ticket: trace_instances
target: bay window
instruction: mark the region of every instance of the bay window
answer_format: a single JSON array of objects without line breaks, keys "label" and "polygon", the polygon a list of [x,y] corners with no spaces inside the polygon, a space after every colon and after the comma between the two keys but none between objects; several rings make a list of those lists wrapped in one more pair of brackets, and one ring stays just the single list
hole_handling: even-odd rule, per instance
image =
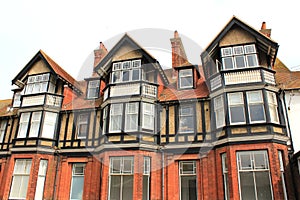
[{"label": "bay window", "polygon": [[179,164],[180,185],[180,199],[183,200],[197,200],[197,190],[196,177],[197,179],[196,172],[196,162],[194,161],[180,161]]},{"label": "bay window", "polygon": [[133,191],[134,169],[134,161],[133,157],[111,157],[110,160],[109,181],[109,199],[128,200],[133,198]]},{"label": "bay window", "polygon": [[83,163],[74,163],[72,166],[72,177],[71,184],[70,199],[73,200],[80,200],[82,199],[84,184],[85,165],[84,163]]},{"label": "bay window", "polygon": [[245,123],[245,115],[244,102],[243,93],[242,92],[239,92],[235,93],[229,93],[228,96],[229,111],[230,121],[231,124],[238,124]]},{"label": "bay window", "polygon": [[195,115],[194,110],[195,110],[193,105],[180,105],[179,108],[179,123],[178,132],[181,133],[190,133],[194,132],[194,119]]},{"label": "bay window", "polygon": [[26,199],[27,192],[30,174],[32,160],[30,159],[16,159],[15,162],[14,168],[12,181],[10,190],[9,199]]},{"label": "bay window", "polygon": [[268,199],[272,200],[273,198],[271,182],[267,151],[263,150],[258,151],[251,151],[237,152],[237,160],[239,180],[240,195],[241,199],[251,199],[256,200],[261,199],[268,200]]},{"label": "bay window", "polygon": [[222,60],[223,70],[238,69],[238,68],[253,67],[258,66],[258,62],[255,45],[253,44],[249,44],[251,45],[244,45],[240,46],[228,47],[221,48],[221,52]]}]

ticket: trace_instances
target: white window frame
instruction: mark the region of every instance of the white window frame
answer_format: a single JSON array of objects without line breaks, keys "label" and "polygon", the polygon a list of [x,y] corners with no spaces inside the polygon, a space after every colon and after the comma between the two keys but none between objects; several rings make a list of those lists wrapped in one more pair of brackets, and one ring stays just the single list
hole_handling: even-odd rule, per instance
[{"label": "white window frame", "polygon": [[106,134],[107,132],[108,115],[108,106],[107,106],[103,108],[102,113],[102,134]]},{"label": "white window frame", "polygon": [[[89,113],[82,113],[78,115],[77,120],[78,120],[77,123],[77,138],[82,139],[86,138],[88,137],[89,127]],[[85,134],[83,131],[81,134],[81,126],[86,126],[86,130]]]},{"label": "white window frame", "polygon": [[88,82],[87,97],[89,99],[94,99],[99,97],[100,84],[100,80],[92,80]]},{"label": "white window frame", "polygon": [[35,195],[35,200],[43,200],[43,197],[45,182],[47,172],[48,160],[41,159],[39,164],[39,168],[37,181]]},{"label": "white window frame", "polygon": [[125,106],[125,131],[138,131],[138,127],[139,111],[139,103],[137,102],[133,102],[131,103],[126,103]]},{"label": "white window frame", "polygon": [[154,130],[155,118],[155,108],[154,104],[151,104],[149,103],[144,102],[142,103],[143,107],[143,111],[142,109],[143,114],[142,121],[142,127],[143,129],[152,130],[152,131]]},{"label": "white window frame", "polygon": [[23,91],[21,92],[15,92],[14,97],[13,107],[20,107],[21,103],[21,96]]},{"label": "white window frame", "polygon": [[29,125],[30,113],[21,113],[20,119],[19,121],[19,125],[17,138],[26,138],[28,130]]},{"label": "white window frame", "polygon": [[[194,85],[192,84],[194,84],[193,81],[194,83],[193,78],[193,69],[182,69],[180,70],[179,71],[179,88],[182,89],[186,89],[193,88]],[[191,84],[189,85],[183,86],[182,83],[183,80],[181,79],[191,79]]]},{"label": "white window frame", "polygon": [[56,129],[56,125],[57,121],[58,113],[55,113],[46,111],[44,115],[43,127],[41,137],[46,138],[52,139],[54,138],[54,134]]},{"label": "white window frame", "polygon": [[6,130],[8,121],[4,119],[2,119],[1,121],[0,119],[1,124],[0,122],[0,143],[4,142],[4,137]]},{"label": "white window frame", "polygon": [[[182,104],[179,106],[178,119],[179,117],[178,124],[178,132],[181,133],[193,133],[195,132],[194,128],[195,130],[195,119],[194,108],[193,104]],[[186,108],[190,109],[190,113],[182,113],[183,109],[188,109]],[[183,125],[182,120],[189,119],[190,117],[192,121],[191,122],[187,120],[184,123],[185,126],[181,126]],[[191,126],[192,130],[191,131],[189,126]],[[187,130],[184,129],[184,127],[187,127]]]},{"label": "white window frame", "polygon": [[270,117],[270,121],[273,123],[279,124],[279,123],[278,106],[276,93],[275,92],[267,91],[267,95],[269,111]]},{"label": "white window frame", "polygon": [[[82,198],[84,187],[84,182],[85,168],[86,164],[84,163],[73,163],[72,166],[72,176],[70,192],[70,200],[81,200]],[[79,198],[72,198],[72,196],[74,185],[74,178],[78,178],[83,179],[83,183],[81,187],[81,191],[78,192],[81,192],[81,197]],[[83,170],[78,173],[77,168],[78,168],[82,169]]]},{"label": "white window frame", "polygon": [[[245,124],[246,122],[245,108],[244,101],[243,93],[241,92],[237,92],[233,93],[229,93],[227,94],[228,100],[228,107],[230,123],[232,125],[241,124]],[[244,121],[236,122],[232,122],[231,109],[231,108],[235,108],[233,107],[242,107],[243,111]],[[239,102],[235,102],[231,101],[231,96],[233,95],[238,95],[240,96],[240,100]]]},{"label": "white window frame", "polygon": [[[123,118],[123,104],[121,103],[119,104],[111,104],[110,109],[109,126],[109,131],[110,133],[114,133],[121,132],[122,128]],[[116,125],[116,127],[112,127],[115,125]],[[118,123],[120,124],[115,124]],[[120,108],[117,108],[118,107]]]},{"label": "white window frame", "polygon": [[[261,123],[266,122],[265,110],[264,105],[263,95],[261,90],[256,90],[258,91],[250,91],[246,92],[248,107],[248,114],[250,123]],[[251,115],[251,111],[250,106],[261,105],[263,117],[265,119],[261,120],[252,120]],[[258,95],[258,99],[256,100],[252,98],[251,99],[251,95],[255,95],[254,94]]]},{"label": "white window frame", "polygon": [[[257,199],[257,183],[261,181],[256,181],[255,175],[256,173],[263,172],[267,172],[269,180],[269,184],[270,190],[271,199],[273,199],[273,192],[271,178],[268,154],[266,150],[255,150],[253,151],[240,151],[236,153],[237,164],[238,174],[239,183],[240,199],[242,199],[242,189],[243,189],[241,185],[241,173],[252,173],[255,199]],[[264,160],[263,165],[258,165],[261,164],[263,163],[256,163],[255,156],[257,156],[258,155],[263,156]],[[246,167],[245,163],[242,163],[242,157],[246,158],[247,156],[249,159]],[[244,161],[246,160],[245,158]]]},{"label": "white window frame", "polygon": [[[124,176],[132,176],[132,179],[134,179],[134,157],[132,156],[126,156],[124,157],[110,157],[109,179],[109,195],[108,199],[112,199],[110,198],[111,194],[111,186],[112,176],[120,176],[120,189],[119,193],[120,199],[121,200],[123,199],[122,193],[123,195],[124,185]],[[125,168],[128,167],[128,164],[130,164],[129,168]],[[115,164],[119,165],[117,166],[113,165]],[[133,183],[132,188],[133,189],[134,185]],[[133,195],[133,191],[131,191],[132,193],[132,197]],[[125,191],[128,192],[130,191]]]},{"label": "white window frame", "polygon": [[[50,79],[50,75],[49,73],[45,73],[45,74],[32,75],[28,77],[27,86],[26,84],[25,94],[33,94],[45,92],[49,91],[50,92],[54,92],[54,85],[50,86],[51,84]],[[48,86],[49,84],[49,88],[48,90]]]},{"label": "white window frame", "polygon": [[228,178],[229,180],[228,173],[228,166],[227,155],[226,153],[222,153],[221,155],[222,165],[223,182],[224,188],[224,198],[225,200],[229,200],[230,198],[229,185]]},{"label": "white window frame", "polygon": [[225,120],[224,103],[223,96],[221,95],[217,97],[214,100],[214,107],[216,128],[219,128],[225,126]]},{"label": "white window frame", "polygon": [[282,151],[279,150],[278,152],[278,156],[280,167],[280,172],[282,184],[284,196],[284,200],[288,200],[287,190],[286,189],[285,176],[285,172],[283,158]]},{"label": "white window frame", "polygon": [[[223,67],[222,68],[223,70],[240,69],[250,67],[255,67],[259,66],[256,48],[255,49],[255,44],[250,44],[248,45],[242,45],[229,47],[221,48],[221,54]],[[244,63],[244,66],[242,67],[238,67],[237,64],[237,58],[241,58],[241,56],[243,57],[242,59]],[[226,66],[224,61],[229,59],[231,59],[232,66]],[[254,66],[250,65],[249,58],[250,56],[253,60]]]},{"label": "white window frame", "polygon": [[[150,157],[144,157],[144,161],[143,178],[143,200],[149,200],[150,198],[150,179],[151,165],[151,161]],[[145,184],[147,185],[144,185]]]},{"label": "white window frame", "polygon": [[[196,165],[196,161],[192,160],[194,161],[179,161],[179,188],[180,196],[180,200],[186,200],[182,198],[182,178],[186,176],[193,177],[195,178],[196,195],[196,199],[198,199],[198,194],[197,190],[198,186],[197,185],[197,175],[196,170],[197,172]],[[184,165],[192,165],[192,168],[190,172],[189,170],[185,171],[184,167],[185,169]]]},{"label": "white window frame", "polygon": [[39,135],[40,127],[41,123],[42,113],[41,111],[37,112],[32,112],[31,115],[30,126],[29,133],[29,137],[38,137]]},{"label": "white window frame", "polygon": [[[139,59],[137,60],[128,60],[126,61],[113,63],[112,71],[111,76],[111,83],[121,83],[135,81],[139,81],[142,79],[142,75],[141,70],[142,72],[141,65],[141,60]],[[139,75],[139,78],[137,79],[133,79],[134,76],[133,75],[134,71],[138,71]],[[123,74],[127,72],[128,74],[128,80],[123,80],[124,78]],[[115,80],[114,81],[116,75],[118,78]]]},{"label": "white window frame", "polygon": [[[30,176],[32,161],[31,159],[16,159],[15,161],[13,174],[11,186],[10,190],[9,199],[26,199]],[[13,192],[17,192],[18,194],[14,196]],[[18,179],[21,178],[21,183],[20,180],[15,180]]]}]

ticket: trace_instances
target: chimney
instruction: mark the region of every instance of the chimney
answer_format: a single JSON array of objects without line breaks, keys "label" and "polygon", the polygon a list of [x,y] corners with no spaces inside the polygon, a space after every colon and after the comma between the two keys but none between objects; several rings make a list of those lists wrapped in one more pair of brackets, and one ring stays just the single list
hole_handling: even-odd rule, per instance
[{"label": "chimney", "polygon": [[[94,69],[100,61],[107,53],[108,52],[106,48],[102,42],[100,42],[99,48],[95,50],[94,51]],[[92,77],[98,76],[98,75],[93,69],[93,72]]]},{"label": "chimney", "polygon": [[267,29],[266,26],[266,22],[262,22],[262,24],[260,32],[268,37],[271,37],[271,29]]},{"label": "chimney", "polygon": [[174,34],[174,38],[170,38],[172,50],[172,59],[173,77],[177,76],[176,75],[176,70],[175,72],[174,68],[180,66],[185,63],[187,62],[187,58],[182,42],[180,37],[179,36],[178,32],[175,29]]}]

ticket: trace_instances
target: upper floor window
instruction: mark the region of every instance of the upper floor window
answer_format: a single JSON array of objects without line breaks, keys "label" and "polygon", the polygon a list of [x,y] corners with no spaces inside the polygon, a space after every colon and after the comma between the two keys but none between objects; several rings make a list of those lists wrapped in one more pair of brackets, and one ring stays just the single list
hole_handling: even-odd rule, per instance
[{"label": "upper floor window", "polygon": [[78,120],[77,123],[77,137],[80,138],[86,138],[88,131],[88,126],[89,122],[88,124],[89,117],[88,113],[83,113],[85,114],[79,114],[77,120]]},{"label": "upper floor window", "polygon": [[258,60],[256,52],[256,49],[254,44],[250,44],[252,45],[248,45],[229,47],[221,48],[221,52],[223,69],[225,70],[242,68],[249,67],[253,67],[258,66]]},{"label": "upper floor window", "polygon": [[48,73],[45,74],[35,75],[28,76],[28,80],[26,85],[25,94],[32,94],[45,92],[54,93],[55,89],[55,86],[53,78],[50,79],[50,74]]},{"label": "upper floor window", "polygon": [[267,91],[267,96],[269,108],[270,116],[270,121],[274,123],[279,123],[278,111],[278,107],[276,93],[269,91]]},{"label": "upper floor window", "polygon": [[4,137],[7,125],[7,120],[1,120],[0,123],[0,142],[1,144],[4,140]]},{"label": "upper floor window", "polygon": [[179,88],[182,89],[193,88],[193,70],[191,69],[182,69],[180,70],[179,71]]},{"label": "upper floor window", "polygon": [[195,117],[194,110],[195,110],[193,106],[194,105],[180,105],[179,110],[179,125],[178,132],[181,133],[189,133],[194,132],[194,115]]},{"label": "upper floor window", "polygon": [[245,123],[246,119],[245,118],[244,98],[242,92],[238,92],[236,93],[229,93],[228,96],[229,113],[230,119],[230,123],[232,124],[236,124]]},{"label": "upper floor window", "polygon": [[29,137],[38,137],[40,132],[40,128],[42,131],[41,137],[45,138],[49,138],[52,139],[54,135],[56,125],[57,117],[57,113],[48,112],[44,112],[44,120],[41,120],[43,116],[43,115],[42,111],[39,111],[35,112],[31,112],[21,113],[17,138],[26,138],[28,133],[29,133]]},{"label": "upper floor window", "polygon": [[131,60],[133,61],[128,61],[113,63],[112,72],[111,83],[117,83],[124,82],[137,81],[142,79],[142,73],[141,64],[141,60]]},{"label": "upper floor window", "polygon": [[263,100],[262,91],[251,91],[246,93],[247,95],[248,106],[249,112],[249,116],[250,122],[264,122],[266,121],[265,116],[264,104]]},{"label": "upper floor window", "polygon": [[99,97],[99,90],[100,84],[100,80],[92,80],[88,82],[87,95],[87,97],[88,99],[97,98]]},{"label": "upper floor window", "polygon": [[223,96],[219,95],[221,96],[216,97],[214,100],[214,110],[216,122],[216,128],[219,128],[225,125],[225,120],[224,105]]},{"label": "upper floor window", "polygon": [[23,92],[15,92],[14,94],[13,103],[13,107],[20,107],[21,103],[21,93]]}]

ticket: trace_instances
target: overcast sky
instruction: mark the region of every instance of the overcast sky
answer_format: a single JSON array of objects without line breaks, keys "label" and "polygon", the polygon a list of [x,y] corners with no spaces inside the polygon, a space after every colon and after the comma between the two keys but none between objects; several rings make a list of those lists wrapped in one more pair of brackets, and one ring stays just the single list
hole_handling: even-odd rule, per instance
[{"label": "overcast sky", "polygon": [[[260,29],[262,21],[266,21],[267,27],[272,29],[272,39],[278,42],[280,46],[278,56],[287,66],[294,69],[300,65],[300,58],[297,54],[300,43],[299,39],[300,33],[299,24],[296,20],[300,19],[299,7],[296,1],[270,1],[254,0],[250,1],[232,0],[180,1],[153,0],[149,1],[133,0],[121,1],[105,0],[87,0],[83,1],[69,0],[26,0],[22,1],[11,0],[0,2],[0,89],[0,99],[11,98],[11,81],[16,75],[30,60],[37,53],[40,48],[76,79],[80,70],[93,50],[97,48],[101,40],[108,47],[111,39],[118,35],[135,30],[143,30],[147,29],[164,30],[164,34],[169,35],[165,42],[169,43],[168,38],[171,38],[174,30],[178,30],[179,34],[189,39],[204,49],[234,15],[256,29]],[[195,52],[198,56],[202,52]]]}]

